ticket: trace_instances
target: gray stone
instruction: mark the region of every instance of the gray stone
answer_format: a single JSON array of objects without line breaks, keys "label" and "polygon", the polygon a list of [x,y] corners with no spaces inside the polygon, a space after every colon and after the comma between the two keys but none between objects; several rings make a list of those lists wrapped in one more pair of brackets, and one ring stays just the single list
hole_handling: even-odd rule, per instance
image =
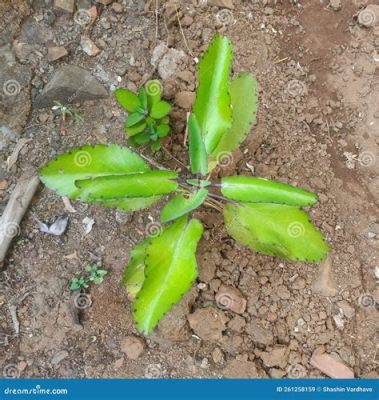
[{"label": "gray stone", "polygon": [[0,126],[0,151],[6,150],[11,143],[16,141],[16,135],[6,126]]},{"label": "gray stone", "polygon": [[0,47],[0,118],[1,124],[5,126],[17,135],[20,135],[27,121],[30,109],[30,87],[31,71],[29,66],[19,64],[16,60],[10,46]]},{"label": "gray stone", "polygon": [[65,104],[82,102],[88,100],[94,100],[108,97],[108,92],[89,72],[77,66],[70,65],[68,66],[64,66],[57,70],[49,82],[35,100],[33,105],[37,108],[41,108],[53,106],[55,101],[59,101]]}]

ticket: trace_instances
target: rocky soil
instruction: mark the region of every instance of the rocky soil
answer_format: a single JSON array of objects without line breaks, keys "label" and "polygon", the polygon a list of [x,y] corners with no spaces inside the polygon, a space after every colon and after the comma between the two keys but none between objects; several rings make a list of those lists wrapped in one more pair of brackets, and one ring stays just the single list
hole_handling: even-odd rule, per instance
[{"label": "rocky soil", "polygon": [[[259,119],[248,139],[218,171],[219,176],[235,174],[263,176],[300,186],[318,193],[320,202],[310,210],[311,219],[322,230],[333,249],[329,258],[320,265],[286,262],[252,252],[227,236],[220,213],[205,207],[195,212],[207,228],[198,250],[199,276],[195,286],[161,322],[151,337],[140,337],[132,324],[130,303],[119,279],[134,244],[145,236],[147,225],[159,217],[159,206],[132,215],[78,202],[67,203],[41,185],[21,225],[0,276],[0,369],[5,377],[247,377],[378,377],[379,185],[379,7],[374,0],[250,0],[193,0],[189,1],[95,0],[5,0],[0,3],[0,208],[2,212],[19,177],[32,173],[54,156],[80,144],[111,143],[128,144],[123,131],[125,116],[111,94],[117,86],[135,90],[150,79],[162,79],[165,97],[174,104],[171,133],[157,157],[160,163],[179,170],[189,163],[184,138],[186,115],[195,97],[197,61],[216,31],[228,36],[235,46],[233,72],[250,71],[258,76],[260,99]],[[88,263],[97,263],[109,272],[101,285],[91,287],[89,307],[78,308],[69,289],[70,278],[80,275]],[[69,227],[61,237],[41,232],[37,220],[50,224],[66,213]],[[53,110],[54,100],[73,103],[74,115],[63,118],[59,108]],[[147,147],[142,153],[152,158]]]}]

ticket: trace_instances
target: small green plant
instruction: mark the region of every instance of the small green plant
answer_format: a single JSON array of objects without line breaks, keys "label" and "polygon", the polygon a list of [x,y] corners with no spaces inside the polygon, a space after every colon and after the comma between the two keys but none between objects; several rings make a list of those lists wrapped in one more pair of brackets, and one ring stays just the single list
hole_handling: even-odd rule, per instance
[{"label": "small green plant", "polygon": [[54,101],[55,106],[51,107],[53,111],[57,111],[60,115],[63,121],[65,121],[67,117],[68,116],[72,118],[77,122],[81,122],[80,123],[84,122],[84,119],[77,110],[72,107],[65,105],[62,103],[58,101]]},{"label": "small green plant", "polygon": [[88,273],[88,277],[81,277],[77,278],[77,277],[71,279],[70,285],[70,290],[75,291],[83,289],[89,289],[89,282],[93,282],[94,284],[99,285],[102,283],[104,278],[108,271],[101,269],[98,265],[94,264],[90,264],[85,267],[85,271]]},{"label": "small green plant", "polygon": [[105,276],[106,274],[107,276],[108,271],[101,269],[95,264],[90,264],[85,267],[86,272],[90,273],[89,280],[95,284],[99,285],[102,283]]},{"label": "small green plant", "polygon": [[[270,256],[277,256],[290,261],[319,262],[325,258],[329,248],[323,237],[312,224],[303,208],[314,204],[318,200],[315,194],[290,185],[257,177],[237,176],[227,176],[216,182],[211,179],[213,169],[232,157],[232,153],[248,135],[256,118],[258,104],[256,79],[252,74],[242,73],[231,79],[232,47],[228,39],[222,36],[215,36],[199,64],[199,80],[196,99],[188,122],[190,171],[193,175],[178,176],[177,172],[164,169],[154,170],[139,156],[127,148],[114,145],[83,146],[59,156],[40,171],[41,180],[60,195],[109,207],[116,207],[126,211],[134,211],[148,207],[165,195],[175,193],[161,211],[160,222],[147,226],[148,237],[132,249],[130,259],[123,276],[123,282],[133,303],[133,316],[139,331],[148,335],[163,316],[189,290],[197,275],[196,249],[203,232],[203,225],[199,220],[190,217],[191,213],[204,203],[224,213],[226,231],[231,237],[252,249]],[[125,107],[133,112],[130,116],[140,124],[146,116],[139,97],[131,96],[130,92],[120,91],[118,100],[124,103]],[[165,118],[163,112],[154,116]]]},{"label": "small green plant", "polygon": [[75,291],[89,288],[89,284],[87,279],[83,277],[75,278],[77,277],[73,278],[72,279],[70,283],[70,289],[71,291]]},{"label": "small green plant", "polygon": [[140,88],[137,95],[128,89],[122,88],[116,89],[115,96],[118,102],[129,114],[125,122],[125,130],[128,136],[128,141],[134,148],[150,142],[152,151],[158,151],[161,147],[161,140],[170,132],[169,123],[169,114],[172,108],[168,102],[161,100],[162,87],[160,81],[156,80],[150,80],[145,86]]}]

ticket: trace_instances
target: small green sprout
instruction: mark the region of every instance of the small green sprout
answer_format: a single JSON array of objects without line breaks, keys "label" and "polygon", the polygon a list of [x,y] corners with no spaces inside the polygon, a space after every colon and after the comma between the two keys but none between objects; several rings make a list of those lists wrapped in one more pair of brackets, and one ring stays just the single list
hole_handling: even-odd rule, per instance
[{"label": "small green sprout", "polygon": [[129,138],[129,142],[133,147],[137,147],[147,143],[151,142],[150,146],[152,151],[158,151],[161,147],[161,140],[168,135],[170,130],[169,125],[169,114],[172,108],[168,102],[161,100],[162,87],[160,81],[156,80],[150,80],[145,86],[140,88],[137,94],[125,88],[120,88],[115,91],[115,96],[118,103],[129,113],[125,123],[125,130]]},{"label": "small green sprout", "polygon": [[70,285],[70,290],[72,291],[76,291],[82,289],[87,289],[89,286],[88,281],[86,278],[82,277],[78,278],[72,278]]},{"label": "small green sprout", "polygon": [[77,110],[73,108],[63,104],[62,103],[58,101],[54,101],[55,104],[52,108],[53,111],[58,111],[58,112],[61,116],[63,121],[65,121],[67,116],[74,118],[75,121],[80,123],[84,122],[84,119]]},{"label": "small green sprout", "polygon": [[103,281],[104,277],[108,272],[108,271],[101,269],[95,264],[90,264],[85,267],[86,273],[87,271],[90,275],[89,280],[94,283],[98,285],[100,285]]}]

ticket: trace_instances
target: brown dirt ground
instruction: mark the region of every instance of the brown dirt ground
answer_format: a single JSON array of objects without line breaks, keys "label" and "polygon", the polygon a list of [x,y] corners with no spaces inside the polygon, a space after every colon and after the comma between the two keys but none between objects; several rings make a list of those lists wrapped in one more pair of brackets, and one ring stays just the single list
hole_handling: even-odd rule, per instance
[{"label": "brown dirt ground", "polygon": [[[22,63],[32,70],[31,96],[36,94],[58,66],[65,63],[79,65],[91,71],[109,88],[121,76],[121,86],[135,87],[158,74],[149,64],[153,50],[161,40],[188,55],[178,69],[196,73],[195,57],[199,57],[214,33],[220,32],[228,36],[234,45],[234,72],[249,71],[256,73],[260,89],[260,106],[257,123],[248,139],[234,155],[233,162],[219,173],[252,175],[247,163],[254,166],[256,175],[291,183],[318,192],[321,201],[310,210],[311,219],[322,230],[333,249],[330,259],[321,266],[286,262],[254,253],[228,238],[222,224],[222,216],[206,207],[195,213],[207,226],[198,251],[200,275],[197,285],[180,305],[166,317],[152,336],[144,339],[144,352],[134,361],[122,352],[124,337],[138,334],[133,326],[129,301],[120,283],[120,278],[133,244],[142,238],[149,218],[158,219],[159,207],[128,215],[96,206],[71,202],[77,213],[70,213],[70,226],[63,237],[54,237],[39,233],[33,216],[48,222],[65,212],[62,198],[41,186],[23,221],[20,234],[9,253],[6,266],[0,273],[0,328],[2,343],[0,366],[17,365],[21,377],[247,377],[252,376],[287,377],[297,367],[305,377],[322,377],[322,373],[310,365],[311,354],[326,352],[337,357],[359,377],[378,377],[377,332],[378,312],[374,305],[362,306],[362,294],[377,300],[379,295],[374,269],[378,266],[378,223],[379,63],[374,59],[379,53],[379,27],[364,28],[358,25],[355,14],[370,1],[345,0],[340,11],[331,10],[326,0],[296,1],[281,0],[249,1],[235,0],[226,25],[217,22],[218,7],[193,0],[179,4],[188,49],[177,24],[161,9],[156,37],[154,3],[143,13],[143,2],[124,2],[124,13],[118,14],[109,6],[99,6],[100,17],[88,33],[101,49],[99,56],[91,57],[80,51],[79,41],[84,28],[75,23],[71,16],[59,16],[49,27],[53,37],[49,40],[68,48],[70,56],[50,64],[46,58],[47,41],[34,39],[35,52]],[[127,143],[123,133],[124,114],[111,96],[105,100],[84,103],[78,107],[85,120],[83,124],[62,120],[49,110],[32,109],[19,137],[32,138],[20,154],[16,165],[8,173],[2,172],[7,188],[0,193],[2,208],[22,172],[37,169],[53,156],[75,146],[87,143]],[[204,341],[192,333],[187,322],[188,313],[204,307],[217,307],[214,294],[222,283],[239,289],[247,300],[247,310],[239,316],[227,310],[220,310],[229,320],[220,340]],[[97,260],[110,272],[102,285],[91,288],[92,306],[79,314],[73,306],[68,286],[71,278],[80,274],[84,265]],[[15,14],[15,3],[2,6],[2,21],[6,27],[12,20],[16,30],[7,34],[10,41],[24,34],[32,17],[40,29],[52,8],[34,0],[31,10],[20,0],[25,15]],[[183,145],[186,110],[176,107],[173,117],[173,131],[164,146],[181,162],[188,163]],[[173,100],[177,91],[194,90],[194,85],[173,77],[164,83],[166,97]],[[16,305],[21,334],[15,336],[9,306]],[[181,166],[164,151],[158,161],[173,169]],[[95,224],[90,234],[84,235],[82,220],[87,216],[94,218]],[[294,95],[290,86],[293,79],[302,82],[300,92]],[[279,349],[287,348],[271,363],[266,356]],[[337,327],[334,317],[340,315],[343,308],[343,328]],[[12,150],[12,146],[0,156],[2,165]]]}]

